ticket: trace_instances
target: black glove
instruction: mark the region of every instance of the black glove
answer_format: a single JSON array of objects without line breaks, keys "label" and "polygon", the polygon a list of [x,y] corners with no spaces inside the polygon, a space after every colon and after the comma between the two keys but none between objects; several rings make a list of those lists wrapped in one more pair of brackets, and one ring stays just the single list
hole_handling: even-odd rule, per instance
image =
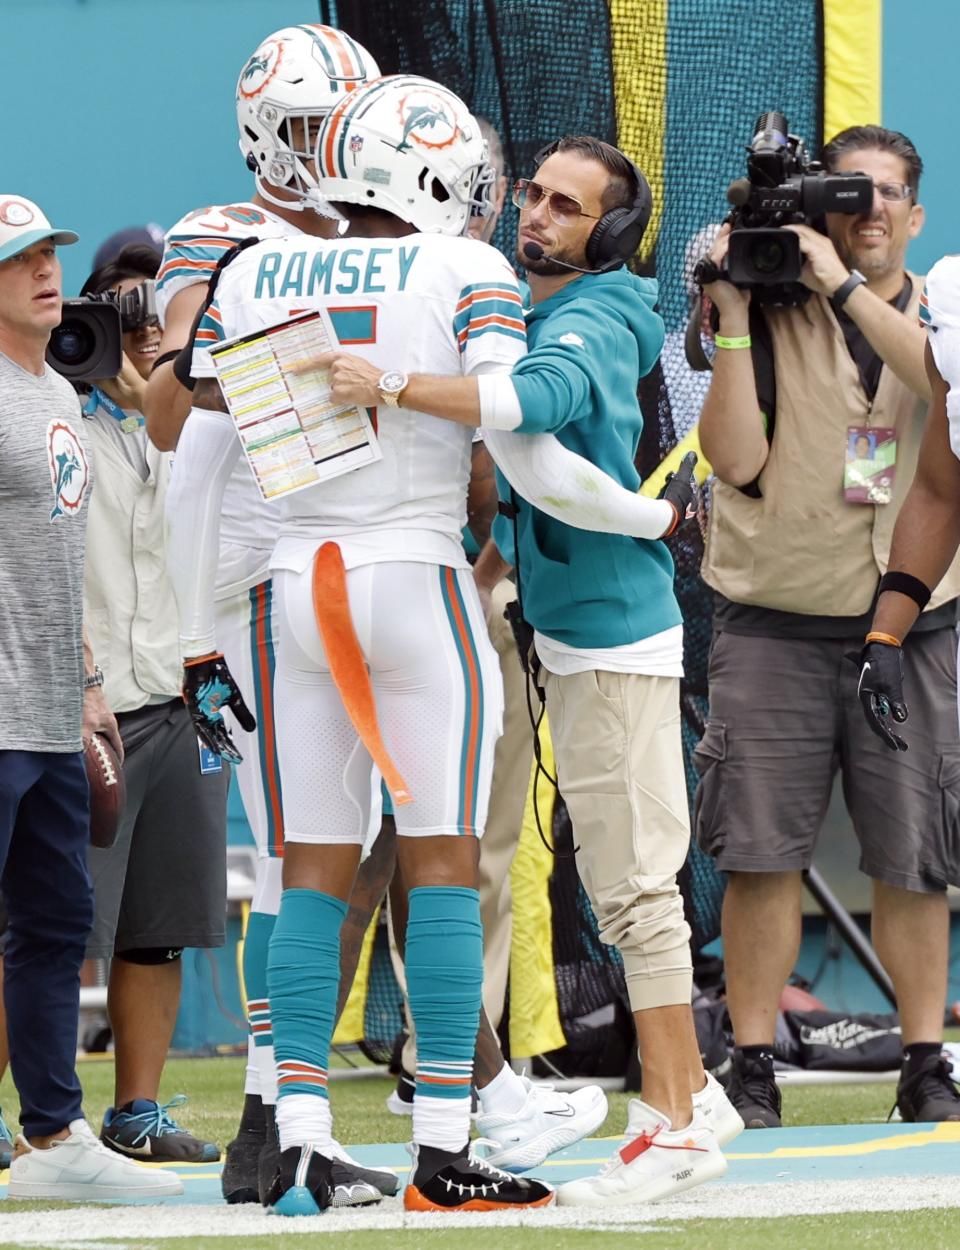
[{"label": "black glove", "polygon": [[866,643],[858,655],[852,652],[848,657],[860,666],[858,694],[869,727],[893,751],[906,751],[909,745],[888,727],[886,719],[892,713],[893,720],[902,724],[908,719],[908,710],[903,698],[903,656],[902,647],[882,642],[872,641]]},{"label": "black glove", "polygon": [[692,515],[696,496],[696,485],[694,473],[698,458],[695,452],[691,451],[685,454],[676,473],[668,474],[665,486],[658,497],[667,501],[674,508],[676,515],[673,523],[660,538],[665,538],[673,534],[688,516]]},{"label": "black glove", "polygon": [[231,763],[239,764],[243,758],[236,748],[224,722],[220,709],[225,706],[230,708],[242,728],[249,732],[256,728],[256,722],[232,676],[222,654],[215,654],[184,663],[183,697],[199,737],[208,748]]}]

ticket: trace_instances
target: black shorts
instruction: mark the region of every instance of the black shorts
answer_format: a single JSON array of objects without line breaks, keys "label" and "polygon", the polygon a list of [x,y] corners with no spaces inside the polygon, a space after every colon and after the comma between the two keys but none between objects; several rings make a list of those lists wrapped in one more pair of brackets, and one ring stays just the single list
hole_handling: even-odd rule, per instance
[{"label": "black shorts", "polygon": [[777,639],[720,632],[715,636],[709,668],[710,718],[693,758],[700,776],[695,805],[695,832],[701,846],[724,871],[769,872],[808,869],[830,797],[834,775],[840,769],[846,803],[861,848],[860,869],[873,879],[917,892],[935,892],[960,882],[960,735],[957,718],[957,639],[954,629],[942,629],[909,636],[904,647],[905,697],[911,716],[899,731],[910,744],[907,753],[892,752],[869,730],[857,695],[858,667],[843,656],[857,646],[844,640]]},{"label": "black shorts", "polygon": [[110,849],[89,849],[89,866],[95,893],[95,920],[87,951],[88,958],[109,958],[116,952],[157,947],[215,947],[224,945],[226,913],[226,804],[230,770],[225,763],[219,772],[201,773],[197,736],[183,701],[176,700],[119,716],[126,753],[124,765],[127,802],[115,843]]}]

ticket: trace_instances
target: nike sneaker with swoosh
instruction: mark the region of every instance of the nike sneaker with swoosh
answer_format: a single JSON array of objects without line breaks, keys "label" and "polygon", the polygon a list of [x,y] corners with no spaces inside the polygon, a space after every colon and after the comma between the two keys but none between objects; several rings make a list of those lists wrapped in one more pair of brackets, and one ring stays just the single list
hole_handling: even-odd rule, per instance
[{"label": "nike sneaker with swoosh", "polygon": [[517,1173],[539,1166],[548,1155],[567,1147],[596,1131],[607,1117],[607,1098],[599,1086],[589,1085],[568,1093],[560,1093],[548,1084],[535,1084],[525,1077],[521,1077],[527,1089],[527,1097],[522,1107],[513,1115],[479,1113],[476,1123],[478,1134],[490,1144],[483,1155],[493,1166]]},{"label": "nike sneaker with swoosh", "polygon": [[9,1199],[47,1199],[77,1201],[144,1198],[153,1200],[183,1194],[183,1184],[174,1172],[144,1167],[109,1150],[99,1141],[85,1120],[79,1119],[70,1123],[68,1137],[54,1142],[46,1149],[33,1148],[21,1134],[17,1136],[10,1170],[7,1195]]},{"label": "nike sneaker with swoosh", "polygon": [[626,1140],[599,1173],[561,1185],[556,1193],[558,1206],[599,1207],[645,1203],[669,1197],[721,1176],[727,1171],[727,1164],[712,1130],[701,1127],[696,1117],[688,1127],[675,1131],[666,1117],[638,1099],[630,1100]]},{"label": "nike sneaker with swoosh", "polygon": [[99,1137],[104,1145],[120,1154],[152,1162],[217,1162],[220,1158],[220,1149],[214,1144],[197,1138],[179,1125],[169,1113],[172,1108],[182,1106],[187,1100],[185,1095],[179,1093],[165,1105],[146,1099],[136,1099],[118,1108],[107,1108]]}]

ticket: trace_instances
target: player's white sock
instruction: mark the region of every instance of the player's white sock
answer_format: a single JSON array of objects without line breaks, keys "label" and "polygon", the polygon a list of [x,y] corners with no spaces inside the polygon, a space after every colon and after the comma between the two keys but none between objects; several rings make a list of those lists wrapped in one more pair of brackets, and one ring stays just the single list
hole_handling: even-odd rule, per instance
[{"label": "player's white sock", "polygon": [[276,1114],[281,1151],[310,1142],[322,1152],[332,1142],[332,1117],[328,1097],[308,1094],[289,1094],[278,1100]]},{"label": "player's white sock", "polygon": [[461,1151],[469,1140],[470,1130],[470,1099],[453,1099],[424,1096],[418,1093],[414,1096],[413,1127],[413,1141],[419,1145],[426,1145],[453,1153]]},{"label": "player's white sock", "polygon": [[477,1091],[483,1114],[515,1115],[525,1103],[527,1096],[527,1086],[505,1061],[500,1071],[485,1087],[479,1088]]}]

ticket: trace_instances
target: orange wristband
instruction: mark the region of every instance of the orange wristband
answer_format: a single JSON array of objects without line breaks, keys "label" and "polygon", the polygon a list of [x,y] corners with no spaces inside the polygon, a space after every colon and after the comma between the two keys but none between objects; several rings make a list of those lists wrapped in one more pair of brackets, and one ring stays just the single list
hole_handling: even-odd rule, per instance
[{"label": "orange wristband", "polygon": [[205,662],[222,658],[222,652],[214,652],[199,656],[186,659],[183,660],[184,667],[190,667]]},{"label": "orange wristband", "polygon": [[876,631],[872,631],[867,634],[865,642],[876,642],[897,647],[902,647],[902,641],[889,634]]}]

